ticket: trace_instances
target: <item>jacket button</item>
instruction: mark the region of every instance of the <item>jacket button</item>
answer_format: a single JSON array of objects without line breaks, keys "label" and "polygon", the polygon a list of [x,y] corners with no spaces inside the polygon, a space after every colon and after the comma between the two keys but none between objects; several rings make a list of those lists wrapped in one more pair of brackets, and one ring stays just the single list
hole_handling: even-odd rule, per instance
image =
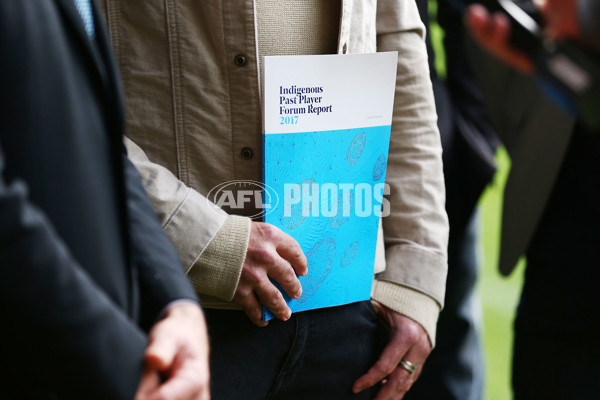
[{"label": "jacket button", "polygon": [[253,157],[254,153],[252,149],[247,147],[246,147],[241,150],[241,157],[245,160],[251,160]]},{"label": "jacket button", "polygon": [[344,43],[342,51],[344,55],[345,53],[346,55],[348,48],[347,43]]},{"label": "jacket button", "polygon": [[247,60],[246,56],[242,54],[239,54],[235,56],[234,61],[235,65],[242,67],[246,65],[247,64]]}]

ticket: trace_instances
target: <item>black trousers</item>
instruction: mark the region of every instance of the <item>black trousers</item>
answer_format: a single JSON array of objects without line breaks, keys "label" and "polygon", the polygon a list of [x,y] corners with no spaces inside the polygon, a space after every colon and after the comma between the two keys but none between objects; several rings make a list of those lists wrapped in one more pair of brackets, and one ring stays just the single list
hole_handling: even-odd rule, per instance
[{"label": "black trousers", "polygon": [[214,310],[205,310],[211,341],[211,391],[213,400],[330,400],[347,399],[366,400],[374,397],[379,387],[354,395],[351,391],[353,383],[375,363],[387,339],[387,329],[380,323],[370,302],[366,301],[338,307],[296,313],[286,322],[272,320],[267,328],[255,327],[242,311]]}]

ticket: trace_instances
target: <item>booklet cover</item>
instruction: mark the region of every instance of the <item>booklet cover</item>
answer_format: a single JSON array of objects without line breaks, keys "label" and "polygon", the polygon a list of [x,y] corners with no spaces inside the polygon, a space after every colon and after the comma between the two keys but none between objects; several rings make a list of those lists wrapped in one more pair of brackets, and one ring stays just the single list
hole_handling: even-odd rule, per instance
[{"label": "booklet cover", "polygon": [[[284,56],[265,57],[263,66],[264,184],[271,195],[271,206],[263,220],[279,227],[298,241],[308,260],[308,275],[300,278],[303,289],[302,297],[294,301],[284,294],[292,312],[335,306],[370,299],[379,220],[386,207],[383,197],[391,127],[396,78],[397,52],[347,55]],[[264,306],[263,319],[268,320],[274,317]]]}]

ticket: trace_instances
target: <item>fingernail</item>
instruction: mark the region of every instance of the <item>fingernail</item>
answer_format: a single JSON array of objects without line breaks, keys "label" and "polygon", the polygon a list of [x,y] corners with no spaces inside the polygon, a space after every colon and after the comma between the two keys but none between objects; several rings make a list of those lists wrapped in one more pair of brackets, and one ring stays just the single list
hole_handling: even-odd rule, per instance
[{"label": "fingernail", "polygon": [[294,298],[296,299],[300,298],[303,292],[301,288],[295,295]]}]

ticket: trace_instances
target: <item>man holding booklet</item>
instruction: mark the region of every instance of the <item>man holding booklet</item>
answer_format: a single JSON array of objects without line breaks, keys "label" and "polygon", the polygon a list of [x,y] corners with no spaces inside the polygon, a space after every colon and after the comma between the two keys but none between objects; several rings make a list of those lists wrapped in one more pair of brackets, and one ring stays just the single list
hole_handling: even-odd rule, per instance
[{"label": "man holding booklet", "polygon": [[[211,388],[214,399],[400,399],[417,378],[435,341],[436,320],[443,303],[447,263],[446,252],[448,229],[445,211],[441,150],[424,40],[424,28],[413,0],[373,3],[305,0],[286,3],[260,0],[239,2],[211,1],[196,2],[104,0],[105,10],[124,81],[128,105],[128,147],[166,232],[175,245],[192,282],[202,299],[211,336]],[[282,221],[281,228],[249,218],[262,216],[265,210],[257,209],[264,199],[247,196],[260,196],[263,179],[262,56],[369,53],[395,50],[399,53],[386,181],[389,187],[390,215],[382,219],[379,231],[377,269],[370,301],[293,313],[274,281],[290,299],[302,299],[303,290],[308,293],[311,271],[306,262],[314,255],[284,231],[306,222],[301,218]],[[277,318],[267,323],[262,320],[263,305]],[[330,255],[326,242],[317,253],[325,259]],[[349,162],[361,151],[349,151]],[[357,149],[364,144],[358,136]]]}]

